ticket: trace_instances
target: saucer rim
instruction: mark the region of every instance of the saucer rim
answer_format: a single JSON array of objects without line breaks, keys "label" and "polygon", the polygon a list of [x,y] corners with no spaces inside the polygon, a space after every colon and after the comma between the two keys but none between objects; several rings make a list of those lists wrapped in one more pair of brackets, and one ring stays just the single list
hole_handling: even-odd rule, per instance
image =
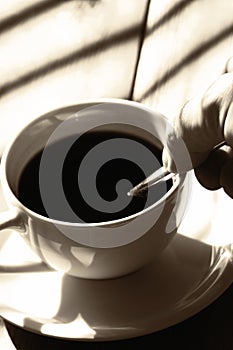
[{"label": "saucer rim", "polygon": [[[210,286],[208,285],[198,297],[189,305],[185,305],[183,309],[173,314],[171,318],[165,318],[165,322],[161,320],[163,324],[162,326],[147,327],[147,329],[137,329],[133,332],[119,332],[115,333],[111,336],[106,336],[96,333],[95,338],[76,337],[72,337],[56,334],[43,333],[39,329],[31,327],[27,325],[22,326],[9,317],[5,317],[4,313],[0,313],[0,317],[5,321],[28,332],[42,336],[49,337],[54,339],[61,340],[96,343],[105,342],[130,340],[139,337],[151,335],[177,325],[191,318],[212,304],[230,287],[233,282],[233,263],[229,260],[217,280]],[[48,272],[55,273],[55,274],[60,272],[48,270]],[[27,316],[22,312],[17,312],[17,314]]]}]

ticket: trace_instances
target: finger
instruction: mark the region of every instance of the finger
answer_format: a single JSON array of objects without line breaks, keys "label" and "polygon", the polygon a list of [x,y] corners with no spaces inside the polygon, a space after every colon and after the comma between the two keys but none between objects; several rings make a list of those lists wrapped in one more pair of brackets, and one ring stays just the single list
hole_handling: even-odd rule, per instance
[{"label": "finger", "polygon": [[179,137],[182,137],[190,153],[193,165],[193,167],[197,167],[204,161],[211,150],[222,141],[226,140],[227,144],[233,147],[233,73],[228,73],[221,76],[207,91],[202,99],[198,97],[188,102],[184,107],[176,121],[175,128],[174,128]]},{"label": "finger", "polygon": [[[175,147],[178,139],[183,140],[187,148],[191,158],[192,167],[195,168],[205,161],[211,151],[215,146],[224,141],[233,148],[233,73],[226,73],[214,82],[206,92],[203,97],[199,96],[187,102],[182,109],[180,115],[176,118],[174,120],[172,135],[168,135],[171,141],[169,147],[170,152],[165,149],[163,157],[164,165],[168,170],[173,171],[175,170],[174,161],[172,158],[172,151]],[[186,165],[185,163],[183,171],[190,169],[188,168],[184,169]]]},{"label": "finger", "polygon": [[163,164],[166,169],[171,172],[177,173],[182,173],[187,171],[188,170],[192,169],[192,164],[189,152],[185,144],[182,139],[174,137],[171,134],[168,138],[167,143],[163,150],[162,159]]},{"label": "finger", "polygon": [[225,70],[226,74],[228,72],[233,72],[233,57],[232,57],[228,59],[226,63]]},{"label": "finger", "polygon": [[229,107],[228,108],[225,119],[224,120],[223,130],[223,134],[227,144],[231,146],[233,149],[233,90],[230,97],[229,95],[229,99],[231,99],[231,103]]},{"label": "finger", "polygon": [[204,186],[206,188],[210,190],[216,190],[222,187],[221,178],[221,176],[222,170],[225,164],[230,160],[232,161],[233,157],[233,150],[231,147],[227,146],[223,146],[222,148],[212,151],[209,155],[205,162],[195,169],[195,174],[200,184]]},{"label": "finger", "polygon": [[223,141],[223,136],[218,126],[217,117],[218,113],[217,106],[210,106],[209,103],[207,109],[203,104],[203,97],[198,96],[193,99],[187,102],[184,106],[178,118],[176,119],[174,128],[176,132],[184,141],[190,153],[192,161],[193,167],[195,167],[202,163],[207,157],[210,151],[218,144]]},{"label": "finger", "polygon": [[[184,161],[181,171],[186,171],[191,169],[205,160],[209,152],[197,152],[193,151],[194,143],[200,142],[202,143],[195,147],[202,150],[206,143],[206,137],[199,138],[199,134],[202,128],[197,126],[201,123],[200,117],[202,112],[201,107],[201,103],[202,97],[197,95],[197,97],[187,102],[183,107],[180,113],[174,120],[172,129],[168,136],[168,147],[163,149],[163,156],[162,158],[164,167],[168,169],[171,172],[176,172],[177,170],[176,164],[173,154],[177,144],[177,140],[182,140],[188,153],[191,155],[190,161],[186,165]],[[213,145],[211,144],[208,149]],[[208,143],[208,137],[207,140]]]},{"label": "finger", "polygon": [[183,140],[186,148],[189,153],[191,160],[189,164],[183,163],[183,171],[189,170],[198,166],[205,161],[209,153],[215,145],[223,141],[223,134],[217,130],[217,123],[212,123],[216,125],[216,130],[214,131],[206,125],[205,116],[203,115],[202,104],[202,96],[198,96],[184,104],[179,116],[175,118],[172,132],[168,136],[169,144],[169,148],[165,148],[163,152],[163,165],[171,172],[176,172],[176,167],[174,158],[171,154],[176,147],[177,140]]},{"label": "finger", "polygon": [[170,152],[168,148],[164,147],[162,154],[162,161],[163,165],[169,172],[176,173],[177,171],[177,170],[174,159]]},{"label": "finger", "polygon": [[226,162],[222,168],[220,176],[220,183],[227,195],[228,194],[232,199],[233,197],[233,159],[231,159]]}]

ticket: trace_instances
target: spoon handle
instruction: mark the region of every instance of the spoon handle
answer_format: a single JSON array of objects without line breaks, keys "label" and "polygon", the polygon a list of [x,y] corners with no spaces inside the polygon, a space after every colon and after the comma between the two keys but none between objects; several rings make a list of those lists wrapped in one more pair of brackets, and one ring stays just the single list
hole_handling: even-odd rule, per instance
[{"label": "spoon handle", "polygon": [[[141,194],[141,192],[148,188],[148,187],[153,186],[159,183],[159,182],[166,181],[170,179],[177,174],[173,173],[170,173],[167,169],[162,166],[162,167],[157,170],[149,176],[144,180],[130,190],[127,194],[129,196],[136,196]],[[213,152],[214,151],[222,147],[227,145],[225,141],[223,141],[213,148]]]},{"label": "spoon handle", "polygon": [[151,186],[153,186],[159,183],[160,182],[166,181],[170,179],[177,174],[173,173],[171,173],[166,169],[163,167],[162,167],[160,168],[149,176],[144,180],[130,190],[127,194],[129,196],[133,196],[138,195],[147,188]]}]

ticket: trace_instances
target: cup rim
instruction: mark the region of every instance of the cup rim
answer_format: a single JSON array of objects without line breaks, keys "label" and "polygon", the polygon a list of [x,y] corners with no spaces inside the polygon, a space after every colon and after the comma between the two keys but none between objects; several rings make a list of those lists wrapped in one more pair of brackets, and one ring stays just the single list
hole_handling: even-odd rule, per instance
[{"label": "cup rim", "polygon": [[8,182],[6,171],[6,166],[9,154],[17,138],[31,125],[40,119],[42,119],[52,113],[58,111],[64,111],[69,108],[73,108],[88,104],[91,105],[97,103],[99,104],[104,103],[114,103],[124,105],[134,106],[137,108],[145,110],[150,113],[152,112],[157,113],[163,118],[167,120],[165,116],[155,110],[154,111],[149,107],[138,102],[117,98],[101,98],[97,99],[84,99],[73,105],[67,105],[53,110],[45,113],[39,116],[32,121],[28,123],[15,135],[13,137],[5,148],[2,156],[1,163],[1,175],[2,185],[7,191],[17,204],[17,207],[21,208],[22,211],[26,212],[29,216],[34,217],[41,220],[58,225],[73,227],[102,227],[116,225],[120,225],[128,221],[132,220],[141,215],[143,215],[150,211],[160,207],[162,205],[167,201],[172,199],[177,191],[179,186],[186,176],[184,173],[181,180],[181,174],[174,175],[174,179],[173,183],[171,187],[160,199],[151,205],[144,209],[140,211],[125,217],[118,219],[100,222],[83,223],[71,222],[59,220],[44,216],[32,210],[23,204],[14,193],[10,186]]}]

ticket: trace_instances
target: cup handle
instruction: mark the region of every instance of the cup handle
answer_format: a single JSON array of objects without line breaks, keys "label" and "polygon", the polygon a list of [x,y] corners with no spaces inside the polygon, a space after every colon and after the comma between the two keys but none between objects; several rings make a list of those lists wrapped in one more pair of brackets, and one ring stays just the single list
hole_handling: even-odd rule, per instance
[{"label": "cup handle", "polygon": [[6,211],[0,213],[0,231],[6,229],[14,229],[22,233],[27,231],[21,215],[17,209],[13,208]]},{"label": "cup handle", "polygon": [[[7,229],[12,229],[17,231],[23,234],[26,233],[26,226],[25,226],[22,214],[17,210],[17,209],[13,208],[3,212],[0,212],[0,231]],[[39,272],[45,272],[50,271],[49,267],[42,261],[28,261],[25,263],[17,263],[12,265],[11,263],[10,265],[3,263],[5,264],[0,264],[0,273],[16,273]]]}]

